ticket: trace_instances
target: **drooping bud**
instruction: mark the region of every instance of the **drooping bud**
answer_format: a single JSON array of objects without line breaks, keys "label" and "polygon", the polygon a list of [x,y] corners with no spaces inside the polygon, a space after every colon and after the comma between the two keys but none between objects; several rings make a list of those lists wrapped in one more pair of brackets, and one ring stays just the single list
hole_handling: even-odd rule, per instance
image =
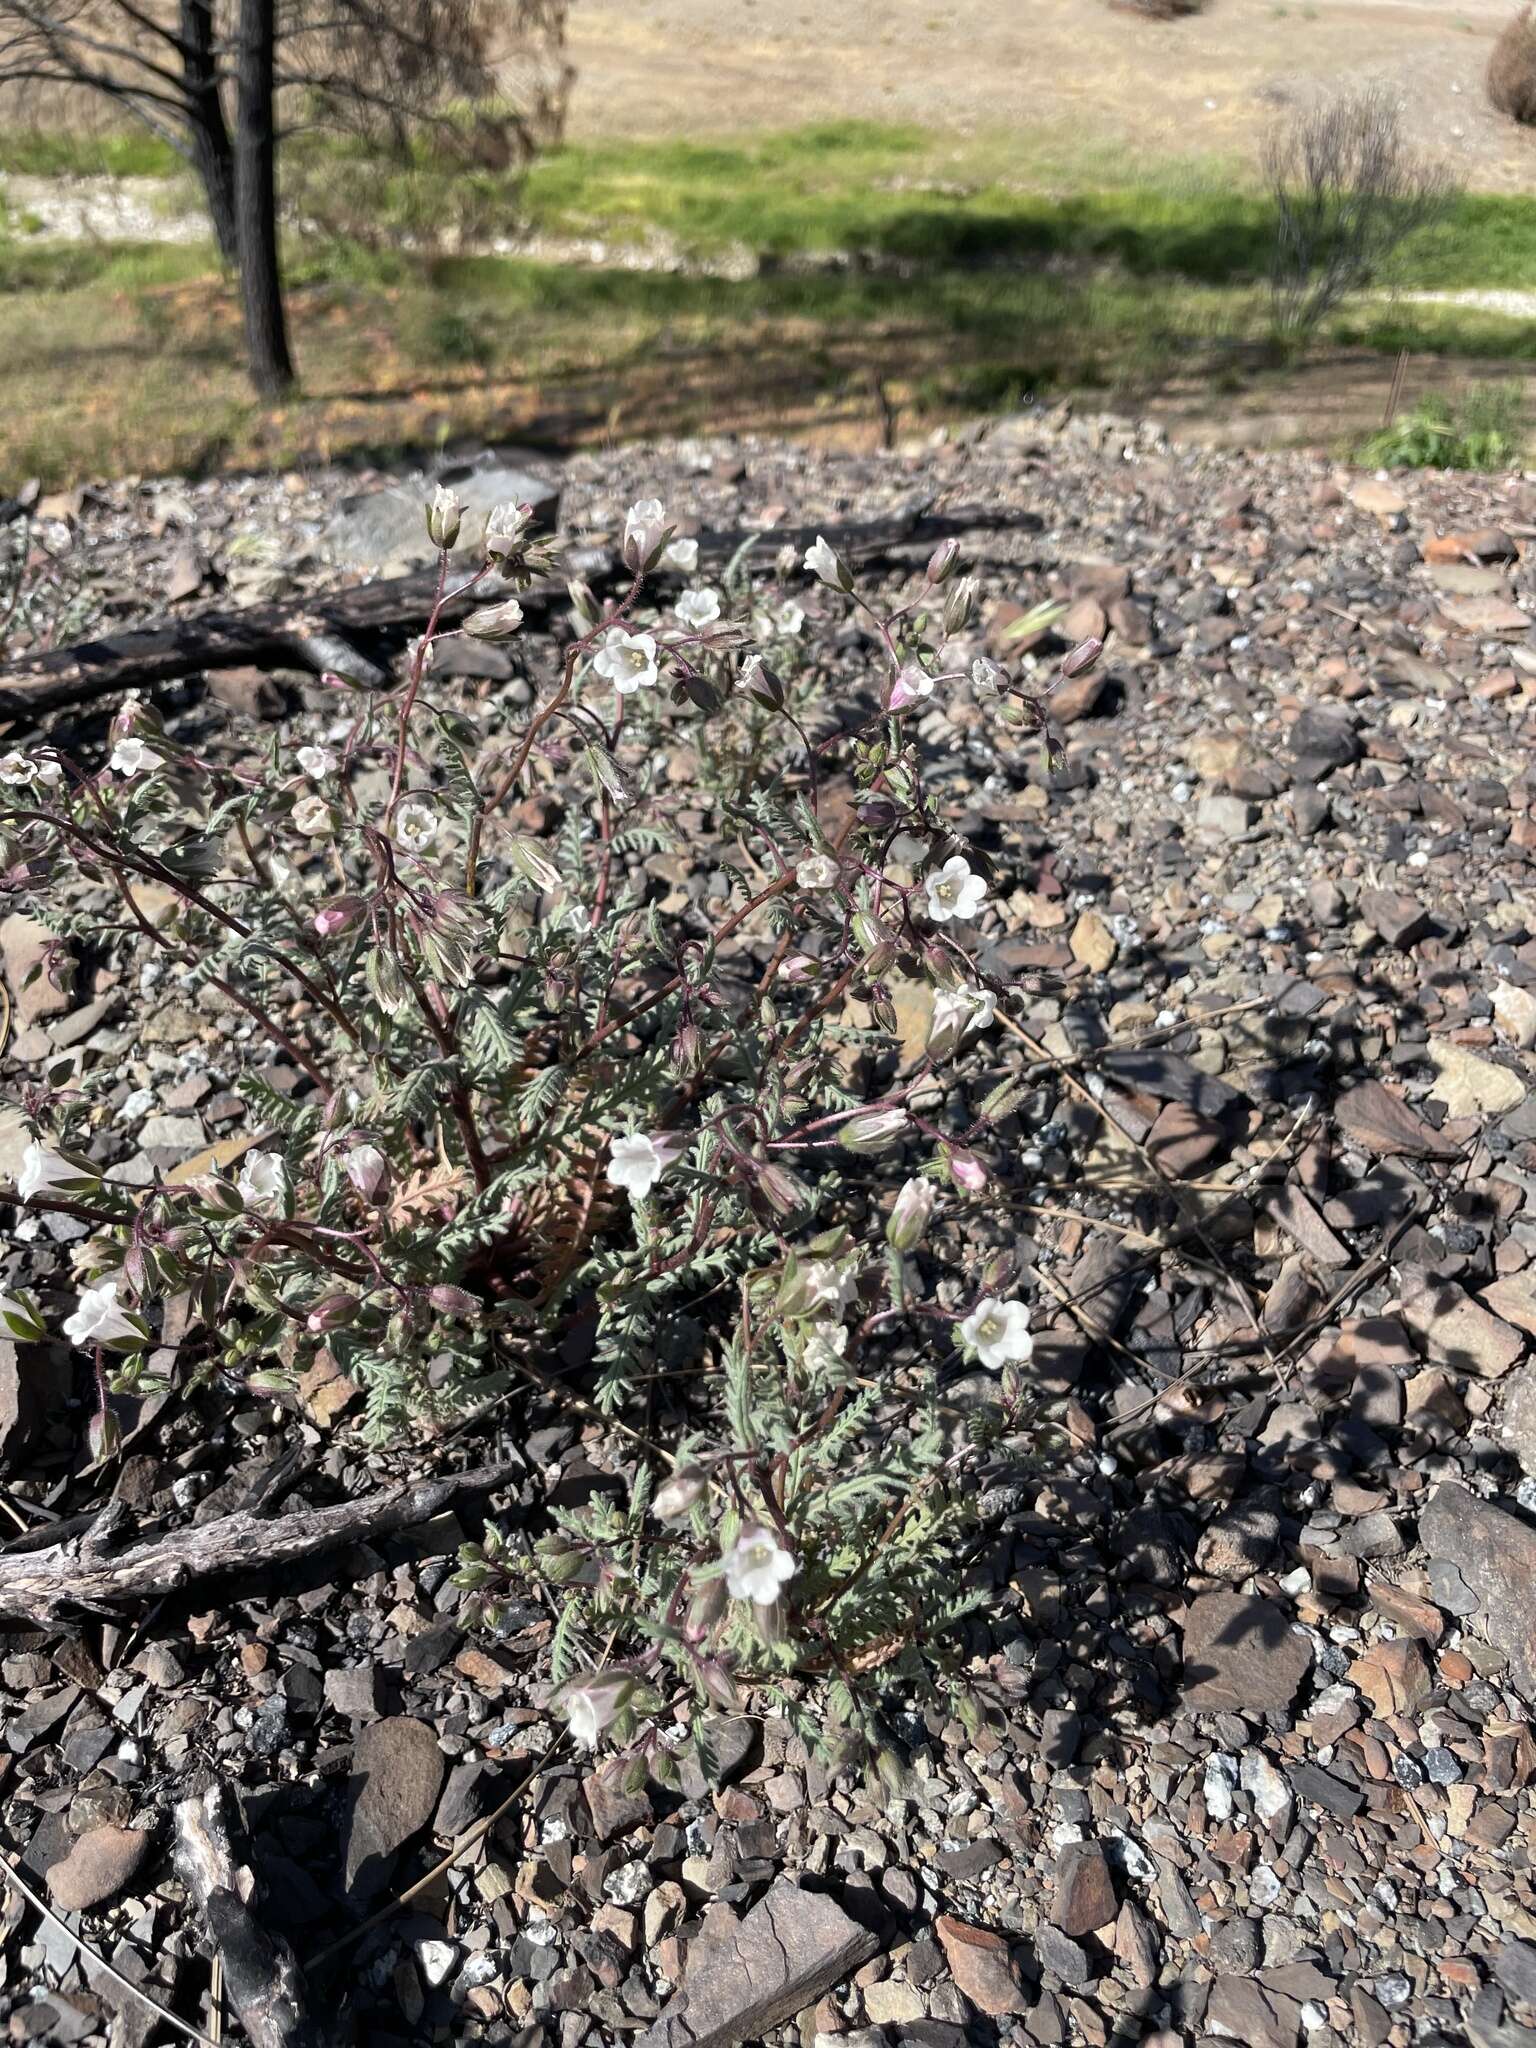
[{"label": "drooping bud", "polygon": [[680,1024],[673,1042],[673,1057],[679,1073],[688,1078],[694,1078],[702,1072],[705,1064],[703,1037],[696,1023],[690,1017]]},{"label": "drooping bud", "polygon": [[885,974],[895,958],[897,947],[895,937],[883,923],[870,912],[862,910],[856,913],[852,921],[852,935],[864,958],[866,972],[873,980]]},{"label": "drooping bud", "polygon": [[972,689],[978,697],[994,697],[1003,694],[1008,688],[1009,679],[1006,671],[996,662],[983,654],[972,661],[969,672]]},{"label": "drooping bud", "polygon": [[384,1153],[375,1145],[365,1142],[356,1145],[349,1150],[343,1162],[343,1169],[348,1180],[357,1192],[367,1201],[376,1201],[387,1184],[389,1177],[389,1163]]},{"label": "drooping bud", "polygon": [[434,547],[444,551],[452,550],[458,541],[464,509],[463,504],[451,490],[439,483],[426,507],[426,522],[428,535]]},{"label": "drooping bud", "polygon": [[319,1334],[348,1325],[355,1319],[360,1305],[355,1296],[338,1290],[325,1296],[310,1309],[306,1316],[306,1328],[313,1334]]},{"label": "drooping bud", "polygon": [[366,907],[361,897],[350,895],[334,899],[322,907],[313,918],[313,928],[320,937],[326,939],[334,937],[355,925],[361,917]]},{"label": "drooping bud", "polygon": [[466,1290],[451,1284],[439,1283],[428,1290],[428,1300],[430,1305],[441,1313],[462,1316],[471,1316],[480,1313],[484,1304]]},{"label": "drooping bud", "polygon": [[929,584],[938,585],[947,581],[958,565],[961,553],[959,540],[952,537],[939,543],[932,553],[926,568],[925,579]]},{"label": "drooping bud", "polygon": [[898,1252],[909,1253],[917,1248],[924,1235],[936,1201],[936,1188],[931,1180],[913,1177],[905,1181],[897,1196],[886,1225],[886,1238],[889,1245]]},{"label": "drooping bud", "polygon": [[803,560],[804,569],[827,586],[849,594],[854,590],[854,578],[846,561],[824,536],[818,535],[811,547],[806,550]]},{"label": "drooping bud", "polygon": [[122,1425],[116,1415],[107,1407],[94,1413],[87,1427],[86,1437],[87,1449],[91,1458],[97,1461],[113,1456],[121,1446],[123,1439]]},{"label": "drooping bud", "polygon": [[585,630],[590,631],[598,625],[602,615],[595,596],[589,584],[584,579],[569,579],[567,585],[567,591],[575,621]]},{"label": "drooping bud", "polygon": [[470,613],[463,623],[462,631],[471,637],[490,642],[495,642],[511,638],[521,629],[524,619],[523,607],[515,598],[508,598],[495,605],[478,608]]},{"label": "drooping bud", "polygon": [[1060,666],[1060,674],[1065,681],[1085,673],[1094,666],[1103,650],[1104,643],[1101,638],[1091,637],[1079,643],[1063,660]]},{"label": "drooping bud", "polygon": [[844,1124],[838,1134],[838,1142],[846,1149],[861,1155],[874,1155],[890,1150],[900,1143],[910,1128],[910,1119],[905,1108],[898,1106],[859,1113]]},{"label": "drooping bud", "polygon": [[812,1206],[812,1192],[800,1178],[775,1161],[753,1161],[749,1169],[748,1197],[755,1213],[766,1220],[783,1221],[799,1216]]},{"label": "drooping bud", "polygon": [[897,805],[884,795],[878,795],[863,799],[857,807],[857,815],[861,823],[876,828],[884,828],[896,823],[900,815]]},{"label": "drooping bud", "polygon": [[785,692],[781,681],[765,663],[760,655],[752,654],[746,658],[739,675],[737,686],[740,691],[765,709],[781,711],[785,702]]},{"label": "drooping bud", "polygon": [[707,1491],[707,1478],[698,1466],[689,1465],[679,1468],[658,1490],[652,1504],[653,1513],[662,1521],[677,1520],[688,1514]]},{"label": "drooping bud", "polygon": [[726,1712],[739,1711],[740,1696],[733,1680],[723,1664],[718,1659],[701,1659],[695,1667],[700,1685],[712,1702]]},{"label": "drooping bud", "polygon": [[506,852],[514,868],[527,880],[544,892],[553,892],[561,887],[562,879],[558,870],[535,842],[525,838],[515,838],[507,845]]}]

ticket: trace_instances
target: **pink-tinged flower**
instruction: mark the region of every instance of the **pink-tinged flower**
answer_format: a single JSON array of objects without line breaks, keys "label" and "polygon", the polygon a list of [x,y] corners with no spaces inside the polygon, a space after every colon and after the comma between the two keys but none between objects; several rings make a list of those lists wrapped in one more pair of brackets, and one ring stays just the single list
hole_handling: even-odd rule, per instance
[{"label": "pink-tinged flower", "polygon": [[365,1142],[352,1147],[344,1158],[343,1169],[347,1178],[356,1191],[366,1200],[375,1200],[388,1179],[389,1162],[381,1150],[373,1144]]},{"label": "pink-tinged flower", "polygon": [[798,1570],[797,1561],[789,1551],[782,1547],[772,1532],[760,1526],[750,1526],[743,1529],[735,1544],[724,1556],[724,1571],[728,1592],[733,1599],[747,1600],[760,1607],[772,1606],[778,1599],[782,1588]]},{"label": "pink-tinged flower", "polygon": [[983,877],[975,873],[963,856],[953,855],[941,868],[927,876],[924,881],[927,913],[934,922],[943,923],[953,920],[968,920],[978,915],[987,897],[987,885]]},{"label": "pink-tinged flower", "polygon": [[985,1368],[996,1369],[1007,1364],[1025,1362],[1032,1356],[1033,1344],[1029,1329],[1029,1311],[1024,1303],[1016,1299],[1001,1300],[989,1297],[979,1302],[972,1312],[959,1326],[959,1334]]},{"label": "pink-tinged flower", "polygon": [[144,1341],[143,1326],[117,1305],[118,1281],[113,1277],[81,1291],[76,1310],[62,1323],[63,1332],[73,1343],[82,1348],[124,1340]]},{"label": "pink-tinged flower", "polygon": [[302,771],[313,780],[324,780],[334,775],[338,766],[338,757],[329,747],[312,744],[300,747],[296,752],[295,759]]},{"label": "pink-tinged flower", "polygon": [[610,1141],[608,1172],[609,1180],[626,1191],[633,1200],[644,1199],[661,1176],[677,1159],[686,1147],[687,1140],[676,1133],[618,1135]]},{"label": "pink-tinged flower", "polygon": [[934,688],[934,678],[915,661],[909,661],[902,666],[891,685],[886,701],[886,708],[893,713],[930,697]]},{"label": "pink-tinged flower", "polygon": [[364,906],[361,898],[353,896],[336,899],[321,908],[313,917],[313,928],[321,938],[331,938],[353,926],[361,916]]},{"label": "pink-tinged flower", "polygon": [[616,625],[607,634],[592,664],[594,672],[611,682],[618,694],[629,694],[639,689],[656,685],[659,675],[656,640],[650,633],[632,634]]},{"label": "pink-tinged flower", "polygon": [[958,1146],[945,1146],[943,1150],[944,1162],[955,1185],[968,1192],[980,1192],[986,1187],[988,1180],[987,1170],[979,1156],[971,1150]]},{"label": "pink-tinged flower", "polygon": [[699,631],[720,620],[722,608],[718,593],[709,587],[684,592],[676,601],[674,612],[681,623],[691,631]]}]

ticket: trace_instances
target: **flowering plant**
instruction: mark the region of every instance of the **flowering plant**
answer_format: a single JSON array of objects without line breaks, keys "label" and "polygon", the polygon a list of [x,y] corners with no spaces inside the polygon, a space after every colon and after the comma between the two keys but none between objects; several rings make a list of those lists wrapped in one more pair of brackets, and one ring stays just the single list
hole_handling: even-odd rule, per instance
[{"label": "flowering plant", "polygon": [[[975,958],[998,880],[926,790],[918,722],[938,692],[972,688],[1005,730],[1048,733],[1048,705],[997,663],[957,659],[976,599],[945,542],[899,607],[879,610],[826,538],[805,552],[809,588],[753,589],[738,565],[715,586],[657,499],[632,506],[621,543],[628,582],[607,604],[573,584],[562,657],[526,714],[434,684],[437,652],[453,634],[516,643],[532,587],[548,593],[555,555],[521,506],[491,515],[481,562],[459,566],[460,507],[440,490],[426,511],[439,562],[436,605],[396,691],[373,695],[333,678],[337,715],[320,729],[277,735],[260,767],[198,751],[130,698],[94,765],[52,746],[4,757],[0,873],[68,945],[133,959],[143,988],[171,985],[246,1039],[246,1130],[193,1171],[131,1185],[105,1164],[99,1082],[45,1071],[22,1104],[35,1132],[12,1200],[86,1221],[73,1306],[5,1292],[0,1318],[33,1335],[49,1320],[91,1357],[99,1391],[94,1447],[112,1449],[111,1392],[142,1386],[167,1303],[178,1303],[175,1365],[282,1398],[319,1362],[363,1390],[370,1439],[464,1410],[528,1377],[560,1391],[538,1362],[578,1326],[592,1333],[592,1396],[626,1446],[625,1494],[467,1551],[460,1580],[491,1627],[512,1581],[536,1573],[560,1592],[551,1681],[574,1736],[657,1750],[659,1713],[675,1695],[731,1703],[744,1687],[827,1679],[831,1727],[874,1732],[870,1671],[914,1673],[965,1612],[952,1545],[966,1508],[956,1477],[988,1432],[942,1398],[955,1366],[998,1374],[992,1431],[1019,1421],[1031,1343],[1011,1260],[977,1245],[975,1216],[1008,1195],[996,1136],[1027,1092],[994,1052],[1014,992]],[[827,720],[804,644],[808,605],[854,609],[877,654],[868,697]],[[677,857],[698,792],[663,773],[666,744],[681,733],[705,764],[716,818],[713,874],[668,915],[658,905],[657,862]],[[901,1064],[894,999],[900,982],[932,1006],[926,1049]],[[664,1454],[642,1425],[671,1371],[687,1426]]]}]

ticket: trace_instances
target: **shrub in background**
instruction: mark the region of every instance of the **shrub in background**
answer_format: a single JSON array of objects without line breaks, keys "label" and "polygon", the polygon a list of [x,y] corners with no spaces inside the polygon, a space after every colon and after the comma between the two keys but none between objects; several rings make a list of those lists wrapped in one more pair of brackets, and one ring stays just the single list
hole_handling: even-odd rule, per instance
[{"label": "shrub in background", "polygon": [[1458,189],[1445,166],[1418,153],[1405,137],[1399,106],[1384,87],[1371,86],[1318,101],[1271,131],[1264,152],[1264,173],[1277,218],[1271,285],[1272,317],[1276,338],[1289,347],[1305,343],[1344,299],[1374,282],[1391,254],[1412,234],[1444,216]]},{"label": "shrub in background", "polygon": [[1536,12],[1527,4],[1506,23],[1495,42],[1486,73],[1486,88],[1490,102],[1497,110],[1523,125],[1536,125]]}]

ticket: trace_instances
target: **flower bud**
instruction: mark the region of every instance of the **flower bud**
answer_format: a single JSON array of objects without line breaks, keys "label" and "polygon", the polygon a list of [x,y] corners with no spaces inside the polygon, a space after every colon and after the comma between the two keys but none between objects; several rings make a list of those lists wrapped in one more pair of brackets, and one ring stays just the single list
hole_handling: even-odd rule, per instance
[{"label": "flower bud", "polygon": [[428,1293],[428,1300],[431,1306],[441,1313],[462,1316],[472,1316],[481,1312],[483,1305],[477,1298],[466,1290],[451,1284],[444,1283],[433,1286]]},{"label": "flower bud", "polygon": [[309,1310],[306,1316],[306,1328],[313,1334],[322,1334],[333,1329],[344,1327],[355,1319],[360,1305],[355,1296],[338,1290],[324,1297]]},{"label": "flower bud", "polygon": [[983,1163],[977,1154],[967,1148],[947,1145],[943,1149],[944,1163],[955,1185],[968,1192],[979,1192],[985,1188],[989,1177]]},{"label": "flower bud", "polygon": [[450,550],[457,544],[464,510],[463,504],[451,490],[439,483],[426,507],[426,522],[428,535],[434,547],[444,551]]},{"label": "flower bud", "polygon": [[506,847],[507,855],[515,869],[527,880],[543,891],[552,892],[560,888],[562,879],[558,870],[535,841],[524,838],[515,838]]},{"label": "flower bud", "polygon": [[936,1201],[936,1188],[931,1180],[913,1177],[905,1181],[897,1196],[886,1225],[886,1242],[897,1252],[909,1253],[917,1248],[924,1235]]},{"label": "flower bud", "polygon": [[744,661],[737,682],[737,689],[764,708],[777,711],[783,708],[785,701],[785,692],[781,681],[766,664],[760,655],[751,654]]},{"label": "flower bud", "polygon": [[812,546],[806,550],[803,560],[804,570],[829,587],[851,594],[855,586],[851,569],[841,554],[823,536],[818,535]]},{"label": "flower bud", "polygon": [[708,1490],[706,1476],[698,1466],[688,1465],[677,1469],[657,1491],[652,1506],[653,1512],[659,1520],[672,1521],[687,1515]]},{"label": "flower bud", "polygon": [[702,1688],[713,1703],[727,1713],[739,1711],[740,1697],[733,1680],[723,1664],[718,1659],[701,1659],[696,1666],[696,1674]]},{"label": "flower bud", "polygon": [[313,928],[321,938],[328,939],[336,936],[358,923],[366,907],[361,897],[350,895],[334,899],[322,907],[313,918]]},{"label": "flower bud", "polygon": [[779,967],[776,978],[782,980],[791,985],[797,985],[810,982],[820,970],[822,964],[812,956],[802,953],[794,953],[787,956]]},{"label": "flower bud", "polygon": [[926,581],[930,584],[941,584],[948,580],[958,565],[960,557],[960,544],[958,539],[952,537],[939,543],[930,557],[926,571]]},{"label": "flower bud", "polygon": [[1060,674],[1065,681],[1085,673],[1094,666],[1103,650],[1104,643],[1101,638],[1090,637],[1079,643],[1063,660],[1060,666]]},{"label": "flower bud", "polygon": [[515,598],[509,598],[495,605],[478,608],[470,613],[463,623],[462,631],[471,637],[490,642],[509,639],[521,629],[524,618],[522,606]]},{"label": "flower bud", "polygon": [[573,614],[578,625],[587,631],[594,629],[600,622],[602,615],[596,597],[589,584],[584,579],[569,579],[567,585],[567,591]]},{"label": "flower bud", "polygon": [[351,1147],[343,1161],[343,1169],[349,1182],[366,1201],[377,1201],[389,1181],[389,1163],[383,1152],[375,1145],[365,1142]]},{"label": "flower bud", "polygon": [[217,1216],[228,1218],[236,1217],[244,1213],[245,1205],[244,1197],[235,1183],[218,1174],[208,1174],[190,1185],[203,1207]]},{"label": "flower bud", "polygon": [[728,1592],[723,1577],[717,1577],[704,1582],[699,1588],[690,1608],[688,1626],[697,1637],[708,1633],[722,1618],[728,1606]]},{"label": "flower bud", "polygon": [[755,1161],[751,1163],[748,1195],[755,1212],[766,1219],[787,1220],[803,1213],[812,1206],[811,1191],[804,1182],[786,1168],[774,1161]]},{"label": "flower bud", "polygon": [[93,1415],[87,1427],[86,1438],[87,1449],[92,1460],[102,1460],[115,1454],[122,1444],[123,1434],[121,1423],[111,1409],[102,1409]]},{"label": "flower bud", "polygon": [[974,615],[976,600],[976,585],[974,579],[965,578],[953,586],[946,595],[943,616],[943,626],[946,637],[954,637],[965,630]]},{"label": "flower bud", "polygon": [[852,921],[852,935],[863,956],[866,972],[873,979],[885,974],[895,959],[897,948],[895,937],[879,919],[867,911],[858,911]]},{"label": "flower bud", "polygon": [[838,1134],[838,1142],[845,1148],[860,1155],[872,1155],[884,1152],[899,1144],[910,1128],[910,1120],[904,1107],[893,1107],[859,1113],[843,1125]]},{"label": "flower bud", "polygon": [[673,1041],[673,1058],[679,1073],[688,1078],[694,1078],[703,1071],[705,1063],[705,1051],[703,1037],[696,1023],[690,1018],[680,1025]]}]

